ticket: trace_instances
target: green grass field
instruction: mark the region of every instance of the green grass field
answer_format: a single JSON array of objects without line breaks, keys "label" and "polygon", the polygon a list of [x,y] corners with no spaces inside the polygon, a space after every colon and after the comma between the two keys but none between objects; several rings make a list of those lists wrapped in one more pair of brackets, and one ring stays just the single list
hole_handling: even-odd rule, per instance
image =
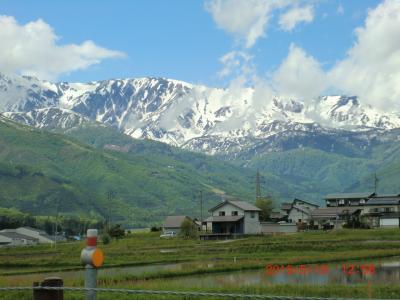
[{"label": "green grass field", "polygon": [[[268,264],[299,264],[333,262],[400,256],[400,229],[391,230],[345,230],[326,232],[309,232],[287,235],[265,236],[256,236],[227,242],[182,240],[184,239],[159,239],[159,233],[136,233],[107,245],[98,245],[105,253],[105,267],[178,262],[191,262],[190,267],[174,271],[166,270],[144,273],[137,275],[122,274],[109,277],[99,277],[98,284],[102,287],[120,287],[140,289],[197,290],[195,286],[183,287],[173,280],[179,277],[221,272],[235,272],[243,270],[264,268]],[[82,269],[79,260],[80,252],[85,243],[58,244],[55,250],[47,245],[22,248],[0,249],[0,286],[32,286],[32,281],[16,280],[8,274],[34,273],[55,270]],[[248,287],[239,285],[218,288],[210,287],[205,290],[222,292],[275,294],[284,295],[331,296],[373,298],[400,298],[400,287],[380,284],[369,286],[361,284],[349,286],[340,286],[329,285],[323,286],[283,285],[263,286],[253,285]],[[65,279],[64,286],[83,286],[83,279]],[[68,292],[68,299],[82,299],[82,294]],[[4,293],[0,299],[15,299],[15,292]],[[145,299],[141,296],[118,296],[118,299]],[[30,293],[21,292],[18,299],[29,299]],[[176,299],[164,296],[150,298],[153,299]],[[207,267],[203,263],[213,261],[213,267]],[[106,299],[112,295],[100,295],[99,299]],[[173,250],[177,252],[166,252],[160,250]],[[37,279],[44,277],[38,274]]]}]

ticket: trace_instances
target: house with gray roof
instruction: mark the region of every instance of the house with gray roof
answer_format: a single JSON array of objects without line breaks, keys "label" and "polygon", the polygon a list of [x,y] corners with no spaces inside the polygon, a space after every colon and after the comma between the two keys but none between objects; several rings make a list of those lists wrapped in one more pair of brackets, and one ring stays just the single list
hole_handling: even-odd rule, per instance
[{"label": "house with gray roof", "polygon": [[328,207],[345,206],[353,206],[364,205],[368,200],[369,199],[377,195],[373,192],[364,192],[362,193],[339,193],[326,195],[324,198],[326,202],[326,206]]},{"label": "house with gray roof", "polygon": [[163,231],[164,233],[169,232],[174,232],[175,234],[179,234],[181,229],[181,224],[182,226],[183,221],[188,220],[192,222],[198,227],[198,224],[193,221],[190,217],[186,216],[167,216],[163,224]]},{"label": "house with gray roof", "polygon": [[29,236],[33,238],[37,239],[40,244],[45,243],[54,243],[54,237],[49,236],[45,231],[38,229],[26,226],[24,227],[20,227],[16,229],[16,232],[24,235]]},{"label": "house with gray roof", "polygon": [[344,208],[348,207],[352,208],[357,207],[360,209],[360,215],[364,223],[367,223],[371,227],[400,227],[400,194],[380,194],[368,192],[363,193],[348,193],[330,194],[325,197],[327,207],[340,207]]},{"label": "house with gray roof", "polygon": [[212,232],[214,234],[257,234],[261,233],[261,228],[259,218],[260,209],[252,204],[244,201],[234,200],[225,200],[209,210],[211,216],[204,221],[207,223],[207,230]]},{"label": "house with gray roof", "polygon": [[346,224],[348,218],[354,218],[359,217],[362,209],[359,207],[326,207],[324,208],[318,208],[312,211],[310,215],[310,222],[309,220],[310,225],[316,229],[323,229],[342,228],[344,224]]},{"label": "house with gray roof", "polygon": [[290,223],[306,223],[310,216],[311,212],[312,211],[319,207],[318,205],[307,201],[296,198],[292,201],[290,209],[288,210],[287,221]]},{"label": "house with gray roof", "polygon": [[35,245],[38,243],[38,239],[22,234],[18,233],[15,229],[5,229],[0,231],[0,245],[5,246],[20,246]]}]

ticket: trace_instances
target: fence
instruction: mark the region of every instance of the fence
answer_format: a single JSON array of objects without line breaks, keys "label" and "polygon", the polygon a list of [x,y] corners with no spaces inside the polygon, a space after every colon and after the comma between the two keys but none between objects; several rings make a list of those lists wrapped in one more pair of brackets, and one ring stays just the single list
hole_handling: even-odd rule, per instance
[{"label": "fence", "polygon": [[[34,286],[32,287],[0,287],[0,292],[7,291],[22,291],[37,290],[60,291],[87,292],[101,292],[116,293],[138,295],[163,295],[167,296],[190,297],[213,297],[222,298],[245,299],[256,299],[279,300],[389,300],[387,299],[365,299],[359,298],[355,299],[345,298],[332,298],[310,297],[279,296],[270,295],[248,294],[227,293],[205,292],[176,291],[158,290],[121,289],[115,288],[94,288],[72,287],[50,287]],[[393,300],[400,300],[400,299],[390,299]]]}]

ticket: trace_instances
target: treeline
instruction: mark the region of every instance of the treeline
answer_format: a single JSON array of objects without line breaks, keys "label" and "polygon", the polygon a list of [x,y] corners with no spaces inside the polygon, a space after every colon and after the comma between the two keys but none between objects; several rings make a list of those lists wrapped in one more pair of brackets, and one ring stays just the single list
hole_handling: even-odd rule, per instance
[{"label": "treeline", "polygon": [[100,220],[83,218],[72,216],[61,216],[57,217],[51,216],[33,216],[15,209],[0,208],[0,230],[5,229],[13,229],[24,226],[32,227],[44,230],[47,234],[54,235],[56,227],[58,234],[62,233],[66,236],[85,235],[87,228],[95,228],[100,229],[104,227],[104,222]]}]

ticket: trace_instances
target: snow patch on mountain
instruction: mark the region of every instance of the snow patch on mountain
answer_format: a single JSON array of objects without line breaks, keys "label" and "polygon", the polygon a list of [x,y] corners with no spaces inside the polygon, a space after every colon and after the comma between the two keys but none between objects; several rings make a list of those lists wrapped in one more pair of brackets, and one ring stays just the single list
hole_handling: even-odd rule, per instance
[{"label": "snow patch on mountain", "polygon": [[355,96],[325,96],[305,102],[294,99],[276,96],[271,99],[264,99],[252,88],[223,89],[190,84],[182,81],[159,78],[116,79],[84,83],[51,83],[31,77],[5,76],[0,74],[0,110],[12,119],[40,128],[66,128],[79,125],[89,120],[99,122],[115,128],[135,138],[156,140],[180,147],[212,154],[228,152],[233,153],[279,133],[317,130],[332,130],[337,129],[358,132],[373,129],[387,130],[400,127],[400,115],[396,112],[382,112],[372,107],[363,105]]}]

